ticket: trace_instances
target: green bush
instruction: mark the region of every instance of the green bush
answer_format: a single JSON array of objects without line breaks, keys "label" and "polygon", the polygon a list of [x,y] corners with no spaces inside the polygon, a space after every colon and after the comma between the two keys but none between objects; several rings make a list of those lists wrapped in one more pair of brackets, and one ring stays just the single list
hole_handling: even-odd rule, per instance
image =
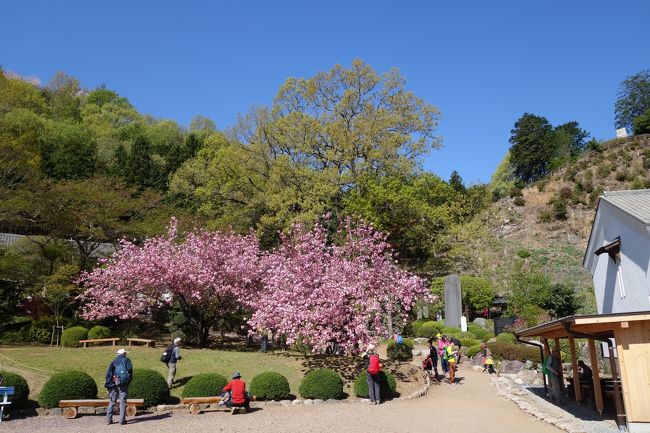
[{"label": "green bush", "polygon": [[496,336],[496,341],[500,343],[503,343],[516,344],[517,342],[516,336],[512,333],[504,332]]},{"label": "green bush", "polygon": [[403,331],[403,335],[412,336],[417,336],[418,333],[421,326],[429,320],[425,319],[418,319],[416,320],[411,322],[407,325]]},{"label": "green bush", "polygon": [[427,338],[431,338],[440,333],[440,327],[438,323],[434,321],[427,321],[422,324],[419,328],[416,334],[417,337]]},{"label": "green bush", "polygon": [[[393,375],[390,372],[380,371],[380,395],[382,400],[395,396],[396,392],[396,381]],[[367,380],[367,371],[361,371],[357,376],[354,382],[354,392],[357,397],[365,398],[369,398],[369,392]]]},{"label": "green bush", "polygon": [[564,199],[560,199],[553,202],[553,215],[556,220],[567,220],[568,218],[568,212],[566,202]]},{"label": "green bush", "polygon": [[472,358],[478,353],[481,351],[481,347],[480,344],[476,344],[469,347],[466,354],[467,354],[467,357]]},{"label": "green bush", "polygon": [[13,396],[9,396],[9,399],[12,403],[10,408],[20,408],[25,407],[28,402],[28,399],[30,391],[26,380],[21,376],[17,374],[9,372],[0,373],[4,380],[2,386],[9,386],[15,388]]},{"label": "green bush", "polygon": [[489,332],[485,334],[482,339],[483,342],[488,342],[490,339],[495,338],[495,334],[493,332]]},{"label": "green bush", "polygon": [[62,334],[61,341],[63,346],[68,347],[79,347],[79,341],[82,340],[88,339],[88,330],[85,328],[80,326],[76,326],[65,329]]},{"label": "green bush", "polygon": [[479,325],[472,323],[468,325],[468,331],[472,333],[477,339],[482,340],[484,339],[485,335],[489,333],[489,331]]},{"label": "green bush", "polygon": [[340,375],[335,371],[328,369],[317,369],[307,373],[300,384],[299,391],[302,397],[308,399],[340,399],[343,395],[343,381]]},{"label": "green bush", "polygon": [[270,372],[264,372],[254,377],[250,385],[250,393],[255,396],[259,400],[279,400],[288,399],[290,396],[290,386],[286,377],[276,372],[268,371]]},{"label": "green bush", "polygon": [[99,326],[99,325],[91,328],[88,332],[88,339],[99,339],[110,338],[112,334],[110,329],[104,326]]},{"label": "green bush", "polygon": [[552,221],[553,217],[553,216],[552,212],[548,209],[541,209],[538,216],[538,221],[542,223],[548,223]]},{"label": "green bush", "polygon": [[397,344],[394,340],[390,340],[387,345],[387,355],[390,360],[405,361],[411,361],[413,358],[412,349],[413,351],[413,342],[407,339],[404,339],[402,344]]},{"label": "green bush", "polygon": [[42,389],[38,399],[39,406],[46,408],[52,408],[57,406],[60,400],[79,399],[93,399],[97,398],[97,386],[92,377],[85,373],[80,371],[65,371],[55,374],[48,380]]},{"label": "green bush", "polygon": [[182,397],[200,397],[204,396],[208,397],[213,396],[218,396],[229,381],[223,376],[215,373],[201,373],[191,378],[185,386],[182,392]]},{"label": "green bush", "polygon": [[446,335],[452,334],[456,334],[461,332],[460,328],[454,327],[442,326],[441,332]]},{"label": "green bush", "polygon": [[154,370],[148,369],[134,369],[133,378],[129,386],[129,397],[134,398],[139,398],[144,399],[144,403],[145,407],[149,407],[165,403],[169,396],[169,389],[165,379],[162,374]]},{"label": "green bush", "polygon": [[526,345],[517,345],[504,342],[492,342],[487,345],[495,358],[501,360],[517,360],[521,362],[524,362],[528,360],[536,362],[540,362],[540,353],[538,348]]}]

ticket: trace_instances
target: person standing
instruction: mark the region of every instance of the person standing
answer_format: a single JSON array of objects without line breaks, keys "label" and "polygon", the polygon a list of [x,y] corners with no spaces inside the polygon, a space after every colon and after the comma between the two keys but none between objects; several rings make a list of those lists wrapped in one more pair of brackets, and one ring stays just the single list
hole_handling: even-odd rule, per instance
[{"label": "person standing", "polygon": [[446,353],[445,349],[448,344],[447,338],[446,335],[442,335],[438,341],[438,345],[439,355],[441,363],[441,368],[444,376],[448,371],[448,366]]},{"label": "person standing", "polygon": [[128,387],[133,377],[133,368],[131,360],[126,355],[128,352],[124,349],[118,349],[116,358],[110,363],[105,376],[105,386],[109,392],[109,403],[106,414],[106,424],[113,424],[112,418],[113,412],[118,397],[120,401],[119,418],[119,423],[122,425],[126,424],[126,413],[128,393]]},{"label": "person standing", "polygon": [[169,371],[167,380],[168,386],[171,390],[176,371],[176,365],[178,361],[182,359],[180,351],[181,339],[180,337],[176,337],[173,342],[174,343],[171,349],[170,358],[168,364]]},{"label": "person standing", "polygon": [[451,344],[446,347],[448,365],[449,377],[449,383],[454,385],[455,377],[455,372],[456,372],[459,349],[457,346]]},{"label": "person standing", "polygon": [[369,344],[366,351],[361,355],[365,362],[369,397],[371,404],[375,405],[380,404],[381,400],[380,389],[380,380],[381,364],[378,356],[375,352],[375,347],[373,344]]},{"label": "person standing", "polygon": [[429,342],[429,357],[431,358],[433,366],[433,370],[435,373],[435,380],[440,381],[437,367],[438,361],[438,349],[436,346],[436,340],[437,340],[434,336],[434,338],[429,339],[428,344]]}]

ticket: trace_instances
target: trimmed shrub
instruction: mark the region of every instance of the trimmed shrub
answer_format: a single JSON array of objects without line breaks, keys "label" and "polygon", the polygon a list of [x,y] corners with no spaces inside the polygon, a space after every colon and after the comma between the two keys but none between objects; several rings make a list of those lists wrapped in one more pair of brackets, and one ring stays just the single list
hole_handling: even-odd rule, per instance
[{"label": "trimmed shrub", "polygon": [[3,386],[10,386],[15,388],[14,395],[8,397],[12,403],[9,409],[25,407],[28,402],[28,399],[30,391],[26,380],[21,376],[17,374],[9,372],[2,372],[1,374],[4,380]]},{"label": "trimmed shrub", "polygon": [[182,397],[200,397],[204,396],[208,397],[213,396],[218,396],[229,381],[223,376],[215,373],[201,373],[191,378],[185,386],[182,392]]},{"label": "trimmed shrub", "polygon": [[440,327],[438,323],[434,321],[427,321],[422,324],[419,328],[416,334],[417,337],[427,338],[431,338],[440,332]]},{"label": "trimmed shrub", "polygon": [[500,343],[504,343],[515,344],[517,343],[517,340],[514,334],[506,332],[504,332],[496,336],[496,341]]},{"label": "trimmed shrub", "polygon": [[410,336],[412,337],[417,335],[421,326],[429,320],[425,319],[418,319],[416,320],[411,322],[407,325],[403,331],[403,335]]},{"label": "trimmed shrub", "polygon": [[60,400],[79,399],[96,399],[98,390],[96,384],[92,377],[85,373],[80,371],[64,371],[55,374],[48,380],[41,391],[38,400],[40,406],[46,408],[52,408],[57,406]]},{"label": "trimmed shrub", "polygon": [[88,332],[88,339],[99,339],[110,338],[112,334],[110,329],[104,326],[99,326],[99,325],[91,328]]},{"label": "trimmed shrub", "polygon": [[442,326],[441,330],[442,332],[442,334],[448,335],[453,334],[457,334],[461,332],[460,328],[454,327]]},{"label": "trimmed shrub", "polygon": [[88,330],[85,328],[80,326],[76,326],[65,329],[62,334],[61,341],[63,346],[68,347],[79,347],[79,340],[84,340],[88,338]]},{"label": "trimmed shrub", "polygon": [[169,389],[166,381],[162,374],[154,370],[148,369],[134,369],[133,378],[129,386],[129,398],[143,398],[145,407],[149,407],[165,403],[169,396]]},{"label": "trimmed shrub", "polygon": [[259,400],[279,400],[288,399],[290,396],[290,386],[286,377],[276,372],[268,371],[270,372],[264,372],[254,377],[250,385],[250,393],[255,396]]},{"label": "trimmed shrub", "polygon": [[478,353],[481,351],[481,347],[480,344],[475,344],[477,345],[470,346],[467,351],[467,357],[472,358]]},{"label": "trimmed shrub", "polygon": [[564,199],[560,199],[553,202],[553,215],[556,220],[567,220],[568,218],[568,212],[566,202]]},{"label": "trimmed shrub", "polygon": [[300,384],[299,391],[302,397],[308,399],[340,399],[343,395],[343,381],[340,375],[335,371],[328,369],[317,369],[307,373]]},{"label": "trimmed shrub", "polygon": [[479,325],[478,325],[471,323],[472,324],[468,324],[468,331],[472,333],[477,339],[482,340],[489,331]]},{"label": "trimmed shrub", "polygon": [[517,360],[521,362],[524,362],[528,360],[536,362],[540,362],[540,354],[539,349],[531,346],[523,345],[518,345],[502,342],[487,343],[489,348],[495,358],[501,360]]},{"label": "trimmed shrub", "polygon": [[483,342],[488,342],[490,339],[495,338],[495,334],[493,332],[489,332],[485,334],[482,339]]},{"label": "trimmed shrub", "polygon": [[413,358],[412,349],[413,351],[413,342],[407,339],[404,339],[402,344],[397,344],[394,340],[390,340],[387,345],[387,355],[390,360],[405,361],[411,361]]},{"label": "trimmed shrub", "polygon": [[[380,394],[382,400],[393,397],[396,392],[396,381],[393,375],[390,372],[380,371]],[[367,371],[361,371],[357,376],[354,382],[354,392],[357,397],[365,398],[369,398],[369,392],[367,380]]]}]

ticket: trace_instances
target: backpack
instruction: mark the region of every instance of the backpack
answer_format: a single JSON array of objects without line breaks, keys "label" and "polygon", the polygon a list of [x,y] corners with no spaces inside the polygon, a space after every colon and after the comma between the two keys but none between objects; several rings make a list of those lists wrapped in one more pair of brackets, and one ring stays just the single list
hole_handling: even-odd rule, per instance
[{"label": "backpack", "polygon": [[366,371],[372,375],[376,375],[380,373],[381,369],[379,357],[377,354],[371,354],[369,358],[369,363],[368,370]]},{"label": "backpack", "polygon": [[113,382],[117,385],[128,385],[129,381],[130,381],[130,377],[127,366],[127,361],[126,357],[122,356],[118,360],[114,365]]},{"label": "backpack", "polygon": [[174,345],[172,345],[165,349],[165,350],[162,354],[160,360],[162,363],[167,364],[171,361],[171,359],[173,352]]},{"label": "backpack", "polygon": [[399,334],[396,338],[396,344],[399,345],[403,344],[403,337],[400,335]]}]

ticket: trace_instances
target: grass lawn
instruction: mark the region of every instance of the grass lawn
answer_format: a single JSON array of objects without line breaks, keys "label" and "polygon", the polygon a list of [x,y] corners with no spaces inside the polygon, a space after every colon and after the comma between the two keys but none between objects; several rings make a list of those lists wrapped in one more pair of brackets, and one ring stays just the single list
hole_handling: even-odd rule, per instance
[{"label": "grass lawn", "polygon": [[[0,346],[0,369],[17,373],[25,377],[30,387],[30,399],[36,400],[43,385],[53,373],[69,369],[84,371],[94,378],[98,386],[100,396],[102,396],[105,372],[118,347],[64,348],[52,348],[44,346]],[[275,371],[287,377],[293,394],[298,395],[298,388],[304,374],[305,368],[298,358],[277,354],[266,354],[255,352],[222,351],[206,349],[190,349],[182,348],[181,352],[183,359],[179,361],[172,396],[180,397],[183,387],[191,377],[199,373],[212,372],[223,374],[228,380],[235,371],[241,372],[243,379],[250,383],[254,376],[265,371]],[[168,369],[159,359],[164,348],[127,347],[129,357],[132,361],[135,368],[149,368],[160,372],[166,379]]]}]

